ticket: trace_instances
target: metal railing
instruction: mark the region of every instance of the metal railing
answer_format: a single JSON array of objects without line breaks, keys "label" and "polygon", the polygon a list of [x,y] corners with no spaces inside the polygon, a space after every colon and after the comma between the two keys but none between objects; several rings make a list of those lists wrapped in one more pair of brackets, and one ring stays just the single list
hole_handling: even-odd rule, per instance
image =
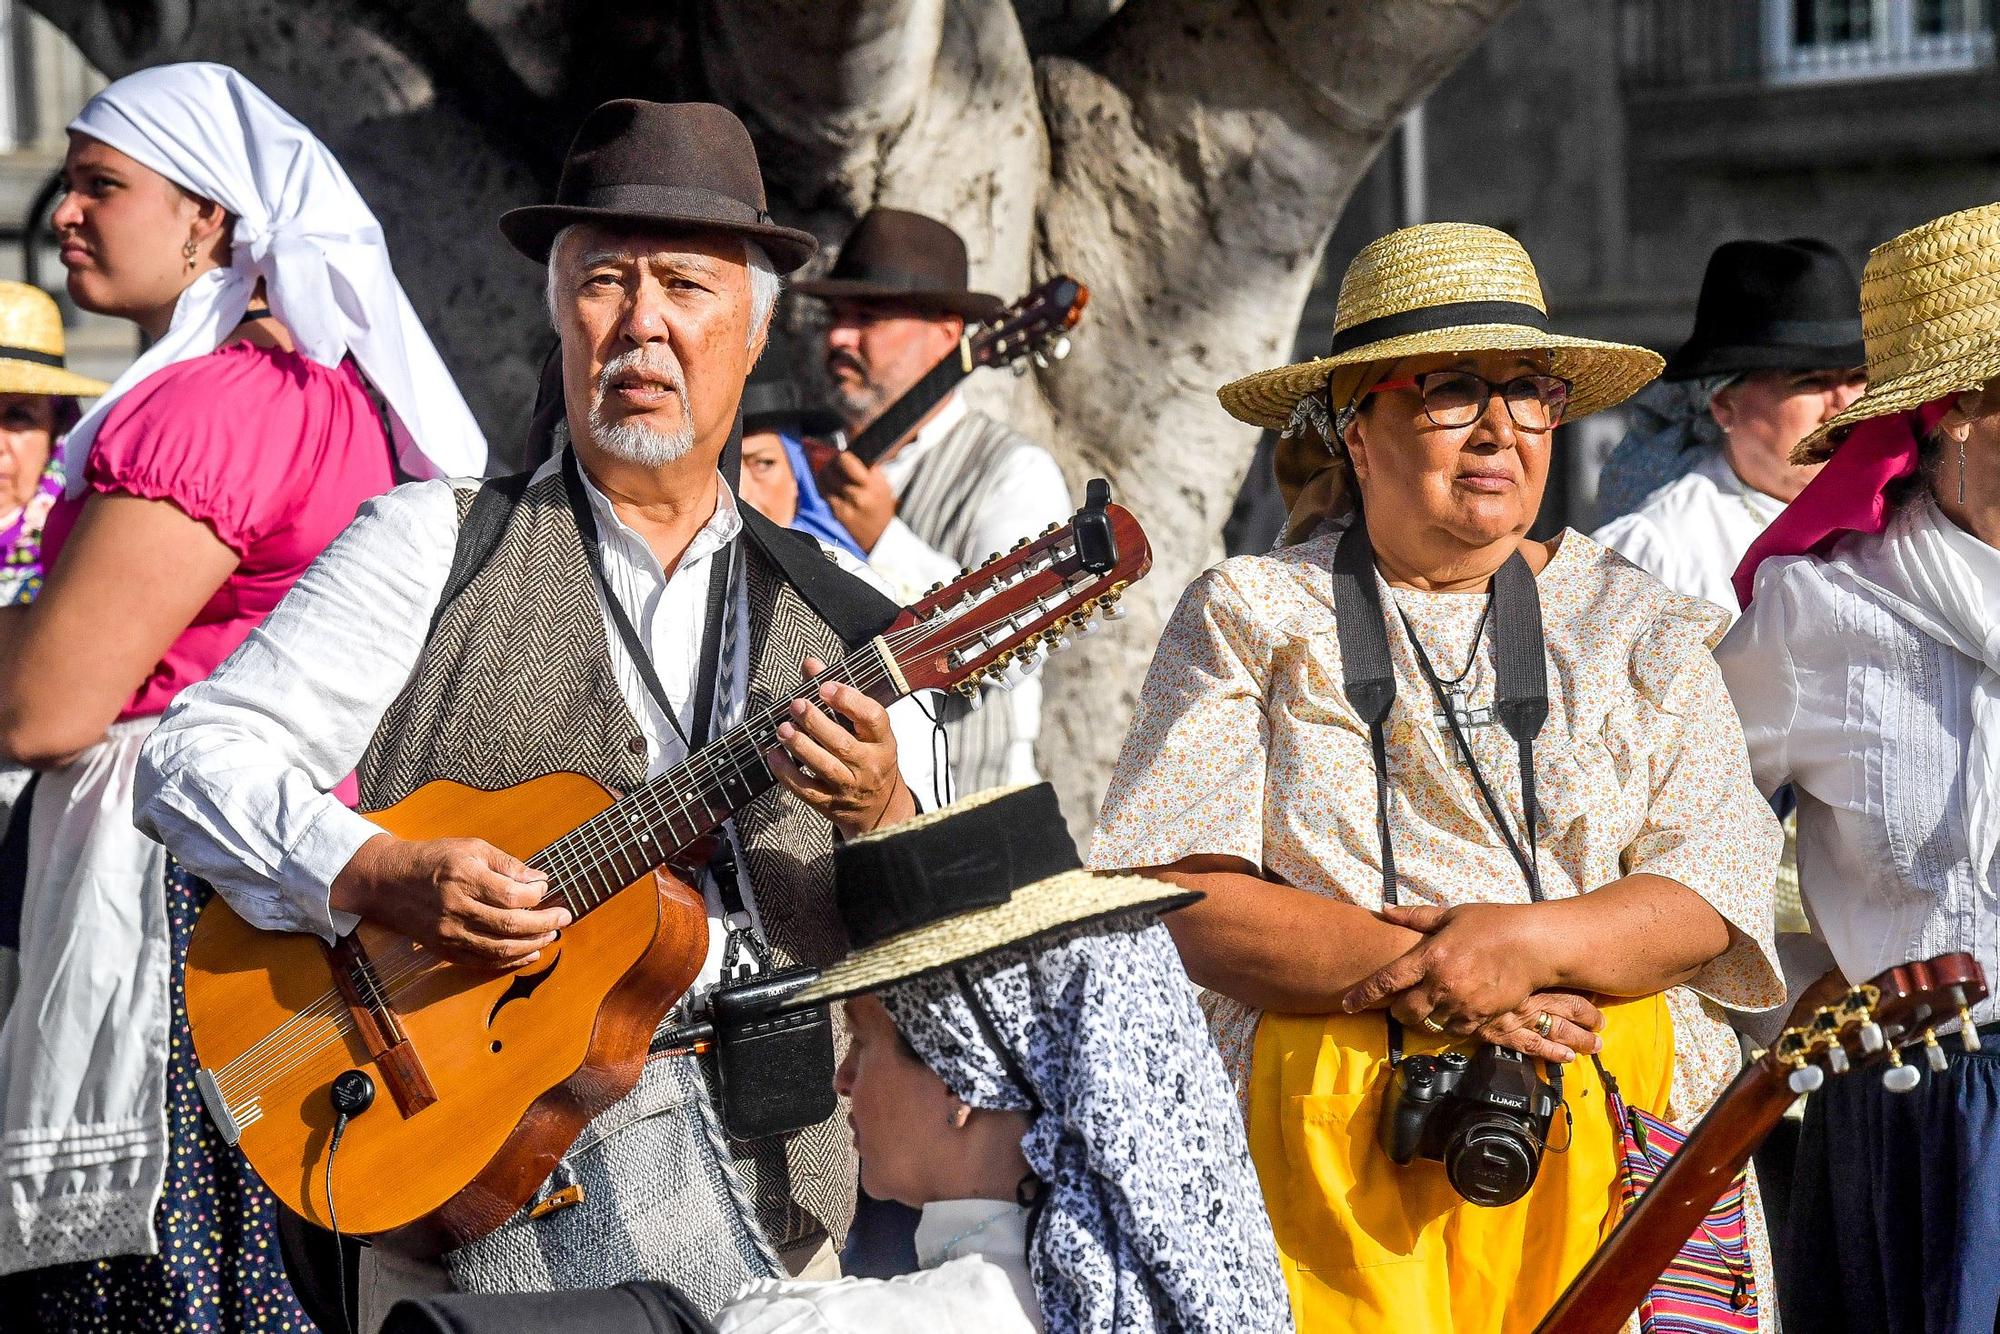
[{"label": "metal railing", "polygon": [[1979,68],[1994,61],[1993,0],[1619,0],[1617,15],[1621,76],[1627,88],[1655,90],[1689,89],[1752,84],[1804,84],[1868,78],[1917,76]]}]

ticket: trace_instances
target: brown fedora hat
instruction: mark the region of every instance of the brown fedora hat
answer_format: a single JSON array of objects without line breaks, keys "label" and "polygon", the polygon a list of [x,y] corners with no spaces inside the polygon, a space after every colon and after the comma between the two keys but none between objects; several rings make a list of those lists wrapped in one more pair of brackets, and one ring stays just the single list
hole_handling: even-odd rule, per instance
[{"label": "brown fedora hat", "polygon": [[554,203],[511,209],[500,218],[500,230],[519,252],[546,264],[556,234],[574,222],[602,222],[726,232],[758,241],[781,274],[795,270],[817,251],[817,240],[808,232],[775,224],[768,211],[756,150],[742,122],[726,108],[710,103],[660,103],[625,98],[600,105],[584,120],[565,159]]},{"label": "brown fedora hat", "polygon": [[967,290],[968,266],[966,246],[957,232],[945,223],[915,212],[883,207],[870,210],[854,227],[827,278],[797,281],[792,287],[799,293],[829,300],[882,301],[930,312],[954,314],[976,321],[988,320],[1003,309],[1006,303],[997,296]]}]

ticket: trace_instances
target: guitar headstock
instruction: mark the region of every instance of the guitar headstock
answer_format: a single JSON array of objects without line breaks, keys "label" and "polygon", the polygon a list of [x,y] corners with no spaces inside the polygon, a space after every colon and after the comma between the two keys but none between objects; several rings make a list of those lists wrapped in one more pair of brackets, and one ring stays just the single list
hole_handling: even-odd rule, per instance
[{"label": "guitar headstock", "polygon": [[1819,1009],[1810,1023],[1785,1030],[1764,1060],[1787,1073],[1792,1092],[1806,1094],[1822,1084],[1828,1071],[1837,1076],[1862,1066],[1884,1063],[1883,1082],[1891,1091],[1908,1092],[1920,1082],[1920,1070],[1902,1061],[1902,1048],[1921,1044],[1933,1071],[1946,1069],[1946,1055],[1936,1039],[1935,1026],[1951,1020],[1961,1020],[1964,1045],[1976,1051],[1979,1037],[1968,1012],[1988,995],[1988,985],[1978,962],[1967,953],[1953,953],[1895,967],[1852,989],[1833,1004]]},{"label": "guitar headstock", "polygon": [[1068,353],[1067,332],[1077,325],[1090,295],[1086,286],[1068,275],[1059,275],[1041,284],[982,328],[968,331],[966,347],[967,371],[980,366],[1016,365],[1017,371],[1025,371],[1028,357],[1045,366],[1048,358],[1061,359]]},{"label": "guitar headstock", "polygon": [[1109,484],[1097,478],[1089,484],[1085,506],[1066,524],[1056,525],[1005,554],[996,553],[978,569],[931,590],[882,641],[910,690],[953,689],[971,699],[984,681],[1008,687],[1034,671],[1047,654],[1095,628],[1096,618],[1121,619],[1118,601],[1125,588],[1148,573],[1152,559],[1146,535],[1130,511],[1109,502]]}]

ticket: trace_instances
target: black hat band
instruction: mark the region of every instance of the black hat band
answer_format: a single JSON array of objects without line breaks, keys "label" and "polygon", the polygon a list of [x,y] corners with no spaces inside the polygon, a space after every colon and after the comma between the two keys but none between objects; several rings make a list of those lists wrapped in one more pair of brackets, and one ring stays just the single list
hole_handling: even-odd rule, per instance
[{"label": "black hat band", "polygon": [[859,949],[944,919],[1006,903],[1017,888],[1083,867],[1051,786],[1040,783],[952,813],[949,818],[841,847],[838,854],[836,903],[853,947]]},{"label": "black hat band", "polygon": [[0,345],[0,359],[25,361],[56,368],[66,368],[66,361],[63,355],[18,346]]},{"label": "black hat band", "polygon": [[1528,303],[1500,300],[1482,300],[1443,303],[1377,317],[1336,332],[1327,355],[1338,356],[1361,346],[1405,335],[1473,325],[1505,324],[1526,326],[1542,331],[1548,331],[1548,318],[1545,312]]},{"label": "black hat band", "polygon": [[[1818,320],[1766,320],[1731,331],[1731,336],[1758,341],[1812,346],[1849,344],[1861,340],[1862,332],[1858,318]],[[1711,340],[1721,344],[1722,335]]]},{"label": "black hat band", "polygon": [[559,191],[556,206],[663,215],[667,218],[687,219],[686,225],[696,225],[698,219],[707,218],[718,222],[748,225],[772,225],[769,213],[747,202],[722,193],[701,188],[627,183],[592,185],[572,195]]}]

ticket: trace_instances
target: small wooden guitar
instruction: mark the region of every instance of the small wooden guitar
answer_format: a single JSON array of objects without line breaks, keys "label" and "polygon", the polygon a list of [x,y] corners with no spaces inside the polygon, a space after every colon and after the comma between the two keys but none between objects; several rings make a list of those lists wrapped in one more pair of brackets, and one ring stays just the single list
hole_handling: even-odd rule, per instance
[{"label": "small wooden guitar", "polygon": [[956,385],[978,368],[1011,365],[1023,370],[1029,357],[1045,364],[1048,358],[1061,359],[1068,352],[1067,334],[1080,320],[1089,296],[1088,289],[1074,278],[1060,275],[1043,283],[985,325],[967,329],[959,348],[940,361],[846,445],[846,452],[872,467],[912,430]]},{"label": "small wooden guitar", "polygon": [[[189,950],[186,993],[201,1092],[211,1117],[281,1201],[309,1221],[423,1254],[466,1244],[503,1222],[534,1193],[587,1122],[637,1084],[652,1034],[695,977],[707,948],[707,913],[690,875],[691,852],[774,781],[766,765],[791,701],[783,700],[714,740],[674,769],[622,798],[577,773],[556,773],[496,792],[436,781],[368,818],[405,839],[478,836],[548,873],[548,905],[567,905],[575,921],[528,967],[498,972],[445,963],[409,939],[368,922],[330,947],[313,935],[257,931],[216,897],[199,917]],[[981,681],[1033,660],[1116,609],[1119,594],[1151,566],[1145,533],[1098,480],[1076,517],[931,594],[792,698],[815,701],[824,678],[843,680],[884,704],[923,689],[976,690]],[[329,1172],[337,1079],[383,1091],[345,1126]]]},{"label": "small wooden guitar", "polygon": [[1970,954],[1954,953],[1893,968],[1849,992],[1838,1004],[1820,1009],[1811,1024],[1787,1030],[1768,1053],[1742,1071],[1537,1327],[1537,1334],[1615,1334],[1638,1307],[1649,1290],[1798,1095],[1820,1088],[1829,1072],[1838,1077],[1866,1065],[1885,1064],[1881,1077],[1890,1090],[1907,1093],[1921,1080],[1919,1068],[1903,1061],[1900,1049],[1922,1043],[1933,1069],[1943,1069],[1944,1054],[1934,1034],[1934,1026],[1958,1017],[1971,1032],[1968,1011],[1989,995],[1983,972]]}]

